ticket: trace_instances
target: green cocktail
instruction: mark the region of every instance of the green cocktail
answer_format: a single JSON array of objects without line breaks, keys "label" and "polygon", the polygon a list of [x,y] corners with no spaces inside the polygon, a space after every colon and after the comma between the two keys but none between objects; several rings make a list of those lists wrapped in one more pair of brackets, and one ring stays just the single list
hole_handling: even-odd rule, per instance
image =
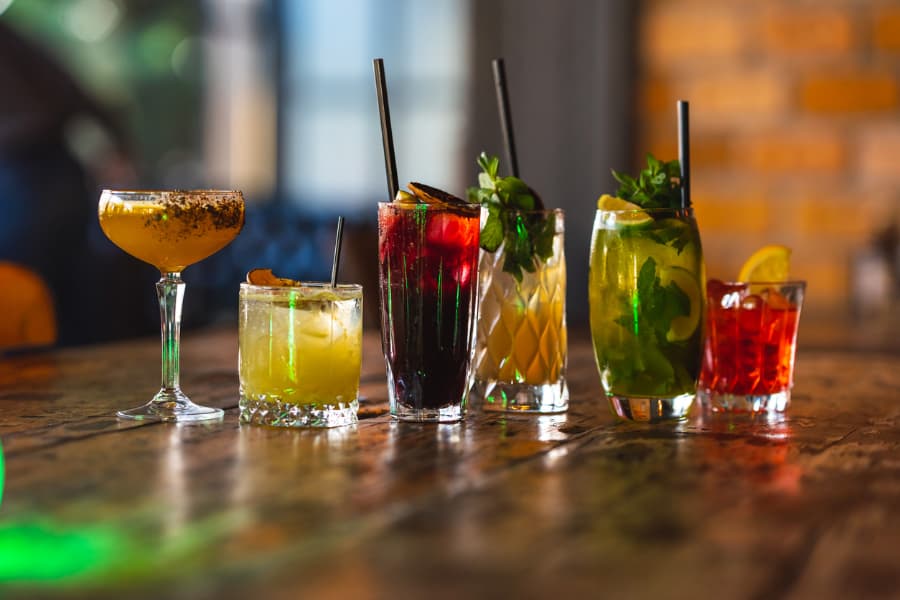
[{"label": "green cocktail", "polygon": [[699,233],[691,208],[642,208],[632,202],[604,195],[598,204],[593,231],[589,287],[591,329],[596,359],[603,387],[613,410],[621,418],[639,421],[652,421],[683,418],[694,400],[701,361],[702,326],[705,277]]}]

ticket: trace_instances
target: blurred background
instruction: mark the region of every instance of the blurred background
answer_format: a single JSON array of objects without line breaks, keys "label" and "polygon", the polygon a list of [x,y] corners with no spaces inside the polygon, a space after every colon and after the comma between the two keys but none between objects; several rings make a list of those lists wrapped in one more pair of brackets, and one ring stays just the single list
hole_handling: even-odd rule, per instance
[{"label": "blurred background", "polygon": [[522,177],[550,204],[566,209],[570,325],[574,331],[586,331],[589,239],[596,198],[616,188],[609,169],[637,171],[648,151],[663,159],[677,158],[675,103],[680,97],[691,101],[693,192],[710,277],[734,278],[746,256],[765,243],[782,243],[793,247],[793,276],[809,281],[801,344],[826,346],[837,342],[878,349],[895,343],[898,322],[900,187],[900,2],[883,0],[756,1],[646,0],[106,0],[0,0],[0,259],[31,267],[48,281],[58,314],[61,344],[81,344],[158,332],[154,271],[111,245],[97,226],[96,206],[101,188],[241,188],[248,203],[247,225],[235,244],[186,271],[185,327],[236,322],[237,283],[253,267],[271,267],[282,277],[327,279],[336,215],[348,218],[342,278],[366,286],[367,325],[377,325],[376,203],[387,197],[371,58],[385,58],[401,184],[416,179],[461,195],[477,178],[476,155],[482,150],[503,155],[489,60],[505,56]]}]

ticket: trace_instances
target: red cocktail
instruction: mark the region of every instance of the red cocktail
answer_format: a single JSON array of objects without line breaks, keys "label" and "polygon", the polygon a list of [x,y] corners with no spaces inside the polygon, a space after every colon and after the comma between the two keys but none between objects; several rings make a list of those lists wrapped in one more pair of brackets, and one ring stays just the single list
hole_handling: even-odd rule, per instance
[{"label": "red cocktail", "polygon": [[480,206],[459,204],[412,202],[380,203],[378,216],[381,306],[383,348],[386,360],[391,413],[396,419],[417,421],[455,421],[461,419],[464,413],[469,382],[475,313],[479,244]]},{"label": "red cocktail", "polygon": [[769,412],[785,410],[790,401],[790,392],[793,382],[793,369],[799,318],[806,282],[757,283],[753,282],[727,283],[711,279],[707,285],[707,331],[703,361],[698,390],[701,405],[715,412]]}]

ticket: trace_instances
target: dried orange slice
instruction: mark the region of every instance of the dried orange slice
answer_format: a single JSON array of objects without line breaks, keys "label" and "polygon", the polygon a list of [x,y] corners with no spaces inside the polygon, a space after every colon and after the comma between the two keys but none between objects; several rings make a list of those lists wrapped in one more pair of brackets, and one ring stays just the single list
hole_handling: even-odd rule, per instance
[{"label": "dried orange slice", "polygon": [[271,269],[266,269],[258,268],[247,272],[246,281],[253,285],[272,287],[289,286],[300,286],[300,282],[286,278],[276,277]]},{"label": "dried orange slice", "polygon": [[766,282],[781,282],[789,280],[791,249],[782,245],[766,245],[753,253],[741,268],[738,281],[747,282],[751,281]]},{"label": "dried orange slice", "polygon": [[430,204],[469,205],[465,201],[445,191],[417,182],[411,182],[407,186],[420,201]]}]

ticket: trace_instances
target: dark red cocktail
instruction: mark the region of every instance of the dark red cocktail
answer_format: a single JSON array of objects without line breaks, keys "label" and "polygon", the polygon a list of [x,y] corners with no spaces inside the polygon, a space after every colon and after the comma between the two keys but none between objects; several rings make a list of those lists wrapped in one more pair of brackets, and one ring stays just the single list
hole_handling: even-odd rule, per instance
[{"label": "dark red cocktail", "polygon": [[379,245],[382,339],[387,368],[391,415],[402,420],[425,421],[455,421],[462,418],[468,393],[475,313],[479,246],[480,206],[461,204],[395,203],[379,203]]},{"label": "dark red cocktail", "polygon": [[806,282],[756,283],[725,283],[718,280],[710,280],[707,285],[707,332],[698,392],[701,404],[714,411],[736,411],[759,412],[783,411],[788,406],[793,380],[793,368],[799,317]]}]

